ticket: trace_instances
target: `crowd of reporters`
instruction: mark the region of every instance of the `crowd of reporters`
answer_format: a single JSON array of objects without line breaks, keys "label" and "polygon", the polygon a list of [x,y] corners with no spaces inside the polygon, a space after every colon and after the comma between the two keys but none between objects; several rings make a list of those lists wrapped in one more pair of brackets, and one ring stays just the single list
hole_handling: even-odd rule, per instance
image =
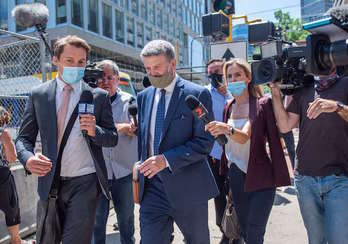
[{"label": "crowd of reporters", "polygon": [[[141,55],[151,86],[138,94],[137,105],[138,117],[134,118],[128,112],[133,100],[130,95],[119,90],[119,68],[115,62],[106,59],[97,65],[105,73],[97,83],[98,89],[90,89],[83,81],[83,68],[86,64],[89,47],[85,41],[75,36],[66,36],[56,43],[53,61],[58,69],[58,78],[34,89],[28,102],[16,145],[19,160],[28,172],[39,176],[40,211],[42,215],[36,242],[46,244],[48,210],[43,207],[51,198],[51,185],[55,183],[56,158],[63,140],[58,199],[59,231],[53,243],[106,243],[106,225],[109,213],[110,191],[117,218],[122,244],[134,243],[134,206],[132,194],[132,173],[135,161],[140,160],[140,235],[143,244],[170,243],[173,239],[173,222],[178,225],[184,236],[186,243],[210,243],[208,223],[208,200],[214,197],[216,218],[216,225],[221,229],[222,237],[219,243],[263,244],[267,224],[278,187],[291,185],[293,167],[285,158],[281,139],[282,135],[299,126],[299,137],[294,170],[294,183],[302,216],[310,244],[341,244],[348,240],[348,232],[344,229],[348,224],[348,217],[345,208],[348,202],[348,87],[346,78],[337,75],[335,68],[327,77],[319,77],[313,86],[304,88],[296,92],[285,109],[283,104],[281,92],[276,82],[270,84],[271,96],[265,96],[262,87],[253,85],[250,66],[246,60],[235,58],[229,61],[211,60],[207,65],[207,72],[210,83],[206,88],[186,81],[176,74],[175,48],[167,41],[155,40],[145,46]],[[81,92],[88,89],[93,93],[94,114],[80,114],[79,120],[73,122],[70,134],[64,140],[59,120],[65,97],[64,93],[66,85],[72,90],[66,103],[63,128],[68,128]],[[227,207],[234,207],[240,228],[239,236],[232,241],[222,224]],[[210,117],[209,123],[204,124],[200,118],[194,116],[183,101],[190,95],[195,96],[205,107]],[[0,137],[4,151],[4,161],[12,161],[16,154],[4,131]],[[4,209],[8,226],[19,226],[19,209],[17,203],[15,212]],[[13,178],[10,173],[1,174],[2,186],[16,194]],[[42,154],[33,154],[37,132],[40,132],[43,148]],[[227,144],[221,145],[213,139],[223,135],[227,138]],[[19,243],[19,236],[11,235],[14,243]],[[0,167],[2,171],[9,172],[7,164]],[[43,103],[51,100],[53,108]],[[8,219],[11,214],[15,214],[12,222]],[[76,158],[76,143],[80,144]],[[6,203],[2,198],[1,207]]]}]

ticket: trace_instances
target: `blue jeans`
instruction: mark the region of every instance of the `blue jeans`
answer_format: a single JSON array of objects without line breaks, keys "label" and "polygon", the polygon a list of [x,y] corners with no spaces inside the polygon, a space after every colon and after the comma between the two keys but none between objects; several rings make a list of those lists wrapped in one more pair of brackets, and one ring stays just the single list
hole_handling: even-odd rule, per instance
[{"label": "blue jeans", "polygon": [[325,177],[315,177],[299,175],[295,175],[294,183],[302,216],[307,232],[309,244],[345,244],[348,240],[348,233],[347,229],[348,223],[348,213],[347,209],[348,205],[348,177],[343,174],[339,175],[332,175]]},{"label": "blue jeans", "polygon": [[[135,244],[134,233],[134,206],[132,192],[132,174],[128,175],[128,176],[118,179],[109,180],[109,186],[111,193],[113,202],[117,217],[118,227],[119,225],[121,244]],[[95,222],[93,237],[92,243],[97,244],[105,244],[106,234],[106,225],[109,214],[109,201],[102,193],[102,196],[96,211]]]}]

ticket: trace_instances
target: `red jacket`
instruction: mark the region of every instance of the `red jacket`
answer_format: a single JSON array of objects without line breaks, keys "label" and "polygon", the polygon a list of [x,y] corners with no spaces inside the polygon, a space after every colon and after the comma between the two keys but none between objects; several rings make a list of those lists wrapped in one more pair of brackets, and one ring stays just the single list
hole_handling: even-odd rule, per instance
[{"label": "red jacket", "polygon": [[[273,187],[286,186],[291,184],[289,173],[280,141],[280,137],[273,111],[271,98],[265,97],[258,99],[250,95],[249,102],[249,119],[251,123],[250,153],[246,177],[245,188],[246,191],[254,191]],[[228,100],[225,106],[223,114],[223,120],[226,124],[231,112],[231,106],[235,100]],[[220,173],[226,173],[227,169],[227,160],[225,154],[225,147],[223,147],[223,152],[221,160]],[[269,145],[270,157],[268,155],[266,148],[266,144],[267,140]]]}]

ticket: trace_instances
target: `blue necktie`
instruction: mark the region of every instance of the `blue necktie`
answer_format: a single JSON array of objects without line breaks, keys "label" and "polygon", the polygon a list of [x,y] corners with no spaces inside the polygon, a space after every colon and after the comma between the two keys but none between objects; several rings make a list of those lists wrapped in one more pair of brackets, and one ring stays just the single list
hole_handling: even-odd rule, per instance
[{"label": "blue necktie", "polygon": [[157,108],[155,124],[154,141],[153,143],[154,155],[158,155],[159,153],[159,145],[161,138],[165,116],[165,92],[167,92],[163,89],[161,89],[161,95]]}]

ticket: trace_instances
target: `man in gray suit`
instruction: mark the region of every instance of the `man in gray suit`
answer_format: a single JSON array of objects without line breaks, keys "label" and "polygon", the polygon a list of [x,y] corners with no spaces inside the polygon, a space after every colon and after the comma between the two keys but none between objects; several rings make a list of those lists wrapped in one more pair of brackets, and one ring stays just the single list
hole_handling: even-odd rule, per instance
[{"label": "man in gray suit", "polygon": [[[30,173],[38,176],[38,192],[40,199],[38,206],[38,228],[37,241],[40,241],[42,227],[40,219],[43,215],[41,203],[47,201],[55,174],[56,168],[58,151],[64,131],[72,114],[78,110],[74,109],[79,102],[82,91],[92,91],[94,104],[94,114],[80,115],[80,118],[75,120],[63,151],[61,159],[60,178],[60,186],[57,201],[61,226],[61,236],[63,244],[91,243],[96,207],[102,192],[108,196],[107,181],[107,173],[101,147],[109,147],[117,145],[117,133],[113,121],[110,100],[107,93],[101,89],[93,89],[83,82],[84,70],[90,48],[86,41],[76,36],[67,36],[58,40],[55,44],[53,62],[57,67],[58,73],[57,78],[33,89],[27,103],[22,123],[16,143],[19,160]],[[40,133],[43,152],[34,154],[34,148],[38,132]],[[87,137],[90,143],[90,151],[81,131],[86,131]]]}]

